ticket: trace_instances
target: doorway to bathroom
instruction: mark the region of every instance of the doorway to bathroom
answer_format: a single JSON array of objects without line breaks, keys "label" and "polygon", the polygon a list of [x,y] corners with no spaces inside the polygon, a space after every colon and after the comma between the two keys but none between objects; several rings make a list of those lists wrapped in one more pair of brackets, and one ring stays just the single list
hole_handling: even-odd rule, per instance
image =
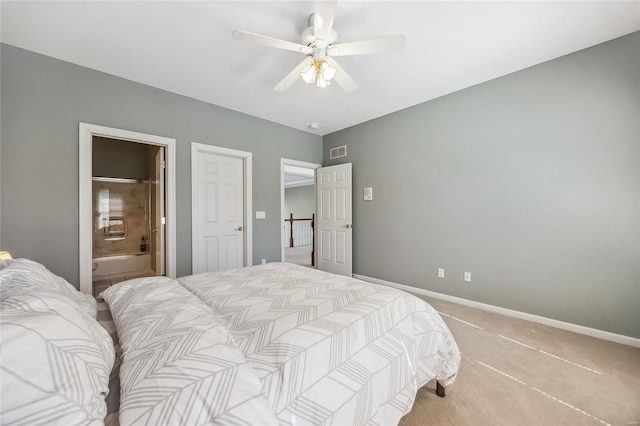
[{"label": "doorway to bathroom", "polygon": [[162,137],[80,123],[80,291],[98,296],[104,289],[119,282],[133,278],[164,275],[175,277],[175,195],[174,177],[175,140]]},{"label": "doorway to bathroom", "polygon": [[92,281],[94,297],[110,286],[122,281],[140,277],[165,275],[165,232],[164,167],[165,147],[95,136],[92,141],[92,194],[93,216],[92,251]]}]

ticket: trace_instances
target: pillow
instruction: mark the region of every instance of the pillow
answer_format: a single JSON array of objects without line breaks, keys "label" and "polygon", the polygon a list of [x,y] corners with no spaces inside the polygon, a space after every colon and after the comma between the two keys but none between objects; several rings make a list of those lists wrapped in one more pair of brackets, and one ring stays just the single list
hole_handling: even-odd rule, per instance
[{"label": "pillow", "polygon": [[[114,359],[114,349],[108,333],[97,322],[78,309],[74,302],[64,295],[44,292],[40,294],[27,291],[21,293],[4,291],[6,286],[15,283],[6,275],[0,277],[2,284],[0,295],[0,344],[2,348],[2,362],[0,366],[0,424],[45,424],[49,425],[102,424],[107,411],[105,398],[109,391],[108,382]],[[21,280],[22,274],[14,274],[15,279]]]},{"label": "pillow", "polygon": [[46,293],[62,294],[70,299],[81,311],[85,312],[93,319],[97,319],[97,307],[95,299],[90,295],[82,293],[61,277],[54,274],[44,266],[36,262],[26,259],[13,259],[6,267],[0,270],[1,292],[14,294],[26,291],[34,291],[39,294]]}]

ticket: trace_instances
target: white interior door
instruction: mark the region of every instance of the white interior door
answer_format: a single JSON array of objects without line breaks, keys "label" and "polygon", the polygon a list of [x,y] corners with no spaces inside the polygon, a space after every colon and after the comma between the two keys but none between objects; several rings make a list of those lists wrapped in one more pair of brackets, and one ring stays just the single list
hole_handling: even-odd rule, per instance
[{"label": "white interior door", "polygon": [[198,149],[191,164],[194,168],[193,195],[193,239],[193,273],[224,271],[244,266],[244,236],[245,228],[244,219],[245,215],[244,196],[244,162],[242,158],[223,155]]},{"label": "white interior door", "polygon": [[351,276],[352,272],[352,168],[350,163],[333,166],[318,168],[316,172],[316,190],[317,196],[316,252],[318,269],[342,275]]}]

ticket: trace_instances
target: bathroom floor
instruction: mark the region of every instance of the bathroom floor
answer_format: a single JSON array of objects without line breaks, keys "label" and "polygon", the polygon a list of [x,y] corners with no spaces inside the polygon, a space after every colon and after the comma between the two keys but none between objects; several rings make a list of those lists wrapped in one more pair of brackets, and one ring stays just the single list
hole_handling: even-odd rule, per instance
[{"label": "bathroom floor", "polygon": [[149,273],[135,274],[122,276],[118,277],[114,277],[109,279],[101,279],[93,281],[93,293],[94,297],[98,297],[100,293],[109,287],[115,284],[131,279],[143,277],[153,276],[157,275],[153,272],[147,272]]}]

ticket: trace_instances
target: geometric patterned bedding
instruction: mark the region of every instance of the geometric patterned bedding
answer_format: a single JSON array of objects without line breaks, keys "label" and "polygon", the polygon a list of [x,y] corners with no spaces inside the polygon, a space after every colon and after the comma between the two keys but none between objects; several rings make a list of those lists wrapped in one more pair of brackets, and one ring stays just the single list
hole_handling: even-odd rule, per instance
[{"label": "geometric patterned bedding", "polygon": [[16,259],[1,265],[0,278],[0,425],[100,425],[108,411],[104,400],[109,391],[108,382],[114,359],[114,349],[109,335],[96,321],[96,301],[76,291],[70,284],[41,265],[26,259]]},{"label": "geometric patterned bedding", "polygon": [[241,352],[231,344],[227,331],[215,319],[211,311],[192,294],[174,280],[164,277],[155,277],[131,280],[107,289],[101,295],[109,305],[118,334],[121,356],[119,425],[276,424],[276,420],[261,392],[260,383]]},{"label": "geometric patterned bedding", "polygon": [[138,424],[160,425],[237,424],[394,424],[411,409],[417,390],[434,378],[446,387],[454,381],[461,358],[456,343],[439,315],[424,301],[398,290],[290,264],[274,263],[224,272],[200,274],[173,280],[162,276],[125,281],[101,293],[109,304],[99,299],[96,322],[96,303],[73,289],[71,285],[41,265],[23,258],[0,264],[0,388],[0,424],[106,424],[110,426]]},{"label": "geometric patterned bedding", "polygon": [[313,269],[285,263],[271,263],[219,273],[205,273],[182,278],[178,281],[211,308],[217,322],[225,327],[235,345],[239,348],[261,382],[262,390],[279,424],[397,424],[401,417],[410,411],[418,389],[434,378],[446,387],[454,381],[460,362],[460,352],[450,332],[436,311],[424,301],[399,290]]}]

